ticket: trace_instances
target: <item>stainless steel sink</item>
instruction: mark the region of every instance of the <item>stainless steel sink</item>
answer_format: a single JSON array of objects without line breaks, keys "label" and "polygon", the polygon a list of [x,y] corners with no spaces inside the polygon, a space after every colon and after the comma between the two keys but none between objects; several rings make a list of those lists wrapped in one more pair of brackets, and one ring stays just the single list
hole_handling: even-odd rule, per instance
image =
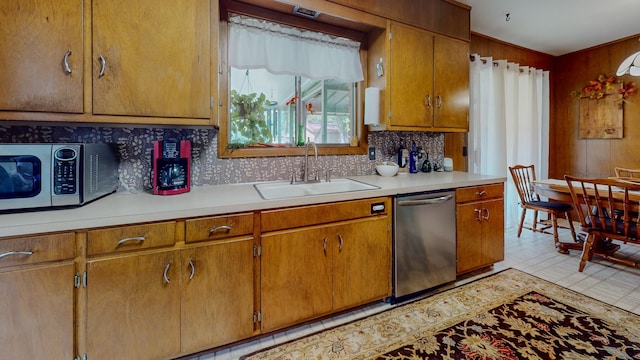
[{"label": "stainless steel sink", "polygon": [[354,180],[343,178],[336,178],[328,182],[324,181],[312,183],[302,183],[292,184],[288,181],[278,182],[273,182],[254,184],[254,186],[262,198],[267,200],[285,198],[308,196],[357,191],[379,189],[379,187]]}]

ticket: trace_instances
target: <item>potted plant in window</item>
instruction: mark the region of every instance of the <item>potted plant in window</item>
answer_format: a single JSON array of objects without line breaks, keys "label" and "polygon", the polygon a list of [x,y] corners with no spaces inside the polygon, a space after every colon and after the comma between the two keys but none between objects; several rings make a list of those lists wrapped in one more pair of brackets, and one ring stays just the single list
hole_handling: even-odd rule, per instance
[{"label": "potted plant in window", "polygon": [[265,107],[270,104],[264,93],[239,94],[236,90],[232,90],[230,95],[230,108],[231,112],[230,119],[230,148],[238,148],[263,144],[270,144],[274,138],[265,120]]}]

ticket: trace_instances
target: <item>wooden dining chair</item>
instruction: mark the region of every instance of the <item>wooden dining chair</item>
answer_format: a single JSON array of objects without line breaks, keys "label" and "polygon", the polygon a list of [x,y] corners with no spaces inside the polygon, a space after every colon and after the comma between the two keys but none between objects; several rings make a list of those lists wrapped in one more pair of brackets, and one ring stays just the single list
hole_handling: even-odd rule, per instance
[{"label": "wooden dining chair", "polygon": [[603,179],[588,179],[564,175],[583,228],[587,231],[587,239],[585,240],[579,268],[580,273],[584,269],[586,262],[592,260],[594,255],[616,262],[635,267],[640,267],[638,263],[629,259],[618,258],[613,256],[620,246],[611,242],[618,241],[640,244],[640,240],[638,236],[639,216],[638,208],[639,204],[638,198],[639,194],[635,194],[634,201],[629,192],[640,191],[640,184],[636,184],[611,178]]},{"label": "wooden dining chair", "polygon": [[[540,197],[534,190],[534,182],[536,178],[534,165],[516,165],[509,168],[513,180],[520,199],[520,205],[522,209],[517,236],[520,237],[523,228],[542,233],[552,234],[554,238],[554,243],[558,252],[566,254],[570,251],[564,247],[560,246],[558,234],[558,218],[562,218],[566,219],[574,241],[576,241],[576,235],[572,220],[571,213],[573,206],[564,202],[548,201],[543,201]],[[524,221],[526,216],[527,210],[533,210],[533,221],[531,226],[525,226]],[[550,219],[551,224],[549,224],[549,219],[542,221],[538,218],[539,212],[546,213]],[[546,230],[552,228],[551,233]]]},{"label": "wooden dining chair", "polygon": [[640,169],[631,169],[619,167],[615,167],[614,170],[616,175],[615,176],[619,178],[631,178],[635,179],[636,178],[640,179]]}]

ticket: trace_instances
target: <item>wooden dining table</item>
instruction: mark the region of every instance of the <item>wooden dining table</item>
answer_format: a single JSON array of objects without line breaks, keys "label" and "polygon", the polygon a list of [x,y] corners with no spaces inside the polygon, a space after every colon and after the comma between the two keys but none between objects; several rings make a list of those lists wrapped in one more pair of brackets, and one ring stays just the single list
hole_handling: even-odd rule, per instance
[{"label": "wooden dining table", "polygon": [[[542,179],[533,181],[535,192],[542,197],[549,199],[549,201],[557,201],[573,205],[573,202],[567,181],[563,179]],[[559,242],[559,248],[567,250],[582,250],[584,241],[586,236],[586,231],[582,230],[576,235],[578,242]],[[608,241],[602,242],[602,244],[606,248],[598,250],[604,253],[611,255],[621,247]],[[640,204],[640,195],[640,191],[629,191],[629,198],[636,204]],[[620,193],[614,193],[614,197],[620,196],[621,201],[624,195],[621,189]],[[637,212],[640,210],[640,205],[636,205],[636,207],[629,210]],[[581,192],[580,185],[576,184],[578,188],[578,193]]]}]

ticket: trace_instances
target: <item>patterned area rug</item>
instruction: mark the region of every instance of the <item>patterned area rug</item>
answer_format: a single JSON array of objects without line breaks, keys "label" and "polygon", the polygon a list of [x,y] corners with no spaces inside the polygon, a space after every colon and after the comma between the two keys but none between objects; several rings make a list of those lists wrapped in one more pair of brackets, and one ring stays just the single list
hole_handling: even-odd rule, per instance
[{"label": "patterned area rug", "polygon": [[510,269],[496,274],[397,308],[247,356],[246,359],[513,359],[640,359],[640,316],[607,304],[514,269]]}]

